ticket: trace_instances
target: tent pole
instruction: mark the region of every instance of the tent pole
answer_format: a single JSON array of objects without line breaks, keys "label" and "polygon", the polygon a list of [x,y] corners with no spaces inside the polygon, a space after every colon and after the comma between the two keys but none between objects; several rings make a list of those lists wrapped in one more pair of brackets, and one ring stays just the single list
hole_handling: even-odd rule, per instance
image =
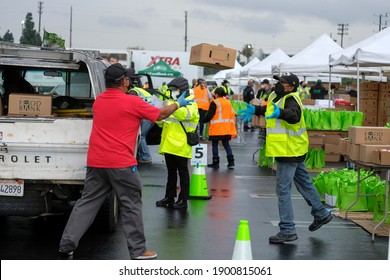
[{"label": "tent pole", "polygon": [[329,66],[329,81],[328,96],[328,108],[330,108],[331,92],[331,66]]},{"label": "tent pole", "polygon": [[360,109],[360,99],[359,101],[360,97],[360,76],[359,65],[359,61],[357,57],[357,110],[359,113]]}]

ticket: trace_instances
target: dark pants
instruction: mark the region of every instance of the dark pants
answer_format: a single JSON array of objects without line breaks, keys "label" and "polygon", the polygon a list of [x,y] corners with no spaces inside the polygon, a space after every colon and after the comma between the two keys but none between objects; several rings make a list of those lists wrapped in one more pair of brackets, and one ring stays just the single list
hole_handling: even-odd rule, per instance
[{"label": "dark pants", "polygon": [[[231,147],[229,143],[229,140],[225,139],[223,140],[221,140],[227,154],[227,156],[228,156],[232,155],[232,151]],[[219,140],[213,140],[212,143],[212,151],[213,157],[218,157],[219,155],[218,150],[218,146]]]},{"label": "dark pants", "polygon": [[190,180],[188,166],[188,158],[178,156],[170,154],[165,153],[165,159],[168,172],[168,178],[166,188],[166,192],[165,197],[170,198],[175,198],[177,194],[177,173],[179,174],[180,180],[180,191],[179,195],[178,200],[188,200],[189,196],[189,188]]},{"label": "dark pants", "polygon": [[200,117],[199,122],[199,136],[202,136],[203,138],[204,122],[204,121],[207,111],[202,109],[198,109]]},{"label": "dark pants", "polygon": [[118,200],[120,212],[120,222],[123,228],[127,242],[127,247],[132,258],[142,255],[146,250],[142,212],[142,203],[141,196],[142,185],[138,171],[135,171],[131,168],[94,168],[88,167],[86,176],[85,185],[80,199],[76,202],[63,233],[59,249],[64,252],[74,251],[78,247],[79,241],[90,226],[94,220],[101,206],[104,202],[108,194],[113,190]]}]

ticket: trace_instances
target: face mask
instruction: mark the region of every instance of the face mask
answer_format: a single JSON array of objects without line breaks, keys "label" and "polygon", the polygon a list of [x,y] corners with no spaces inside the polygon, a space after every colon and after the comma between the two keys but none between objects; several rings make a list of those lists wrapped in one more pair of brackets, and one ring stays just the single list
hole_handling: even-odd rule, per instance
[{"label": "face mask", "polygon": [[303,88],[306,88],[306,85],[303,85]]},{"label": "face mask", "polygon": [[279,82],[275,85],[275,93],[278,94],[282,94],[284,93],[284,89],[283,85]]},{"label": "face mask", "polygon": [[180,95],[180,91],[176,90],[175,91],[171,91],[171,97],[175,100],[177,100]]}]

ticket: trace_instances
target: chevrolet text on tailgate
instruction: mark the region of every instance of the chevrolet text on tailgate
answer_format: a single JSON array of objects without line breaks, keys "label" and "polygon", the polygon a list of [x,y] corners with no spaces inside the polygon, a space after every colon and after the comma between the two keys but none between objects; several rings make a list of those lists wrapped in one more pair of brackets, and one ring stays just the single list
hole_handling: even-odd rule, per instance
[{"label": "chevrolet text on tailgate", "polygon": [[[86,159],[89,137],[92,126],[92,105],[97,95],[105,90],[104,71],[106,67],[97,51],[51,49],[5,43],[0,42],[0,91],[1,95],[0,114],[0,216],[24,216],[35,217],[63,213],[67,206],[71,205],[80,197],[86,173]],[[114,230],[117,220],[117,205],[115,195],[111,194],[107,198],[94,222],[100,227],[107,230]]]}]

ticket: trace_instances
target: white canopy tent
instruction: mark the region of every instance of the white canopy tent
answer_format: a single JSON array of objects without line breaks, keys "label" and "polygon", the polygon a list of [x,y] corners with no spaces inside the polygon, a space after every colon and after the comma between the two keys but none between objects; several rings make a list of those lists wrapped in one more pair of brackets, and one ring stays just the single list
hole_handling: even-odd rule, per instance
[{"label": "white canopy tent", "polygon": [[[341,65],[356,66],[357,76],[357,90],[358,98],[360,90],[359,85],[360,73],[365,71],[363,67],[375,67],[390,66],[390,51],[389,47],[390,43],[390,27],[383,30],[341,51],[333,54],[329,56],[329,64],[333,70],[333,68]],[[359,111],[359,97],[358,100],[357,108]]]},{"label": "white canopy tent", "polygon": [[259,63],[261,61],[256,57],[254,57],[254,58],[241,68],[240,69],[236,69],[228,73],[228,78],[238,78],[242,76],[241,73],[246,71],[251,68],[255,65]]},{"label": "white canopy tent", "polygon": [[227,76],[230,72],[241,69],[242,67],[238,62],[236,59],[235,65],[233,69],[227,69],[218,71],[217,73],[212,76],[212,79],[215,80],[223,80],[228,78]]},{"label": "white canopy tent", "polygon": [[267,77],[271,76],[272,78],[272,67],[281,63],[289,59],[290,58],[284,51],[279,48],[278,48],[265,58],[257,64],[247,70],[243,71],[240,72],[241,76],[262,77]]}]

